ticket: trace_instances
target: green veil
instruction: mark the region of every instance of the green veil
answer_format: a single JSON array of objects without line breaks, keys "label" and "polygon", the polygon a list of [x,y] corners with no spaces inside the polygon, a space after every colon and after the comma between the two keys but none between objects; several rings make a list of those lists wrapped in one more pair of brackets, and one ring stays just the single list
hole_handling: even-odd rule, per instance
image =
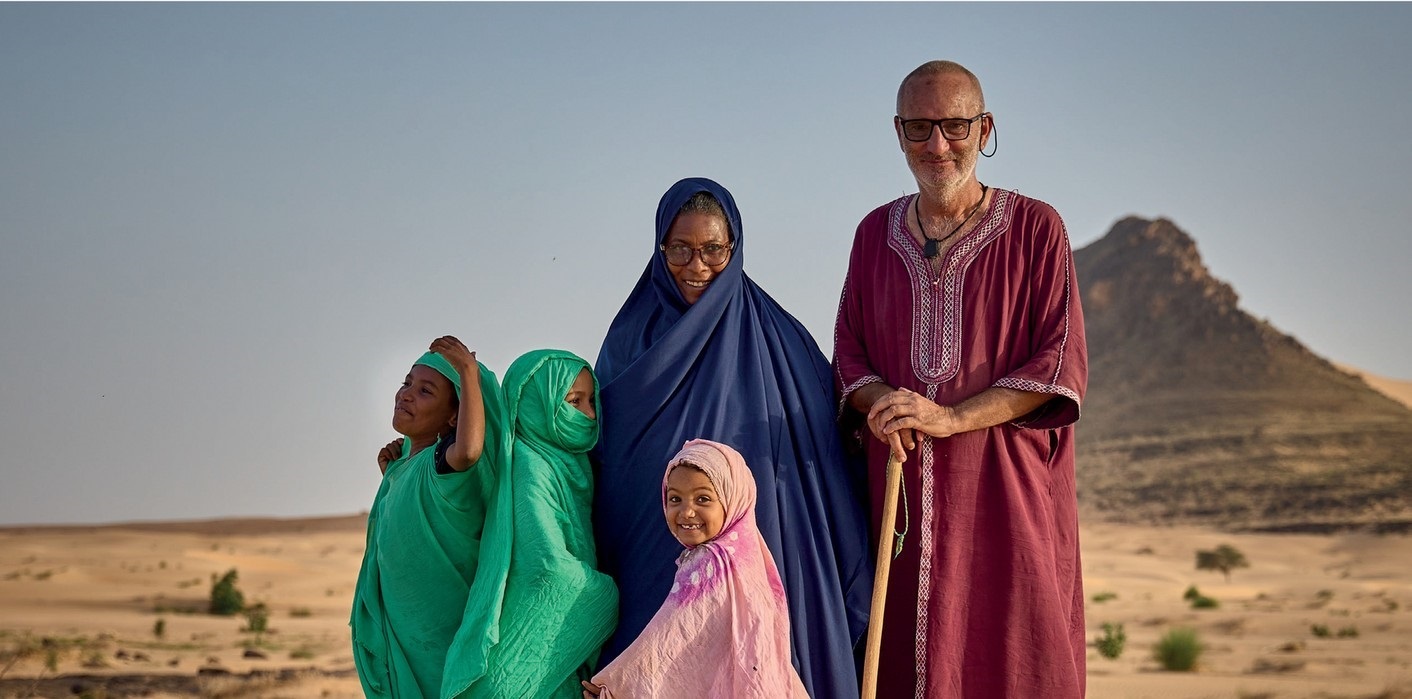
[{"label": "green veil", "polygon": [[[599,426],[563,400],[581,370],[592,370],[584,359],[563,350],[536,350],[517,359],[505,373],[504,392],[507,416],[514,432],[510,483],[512,508],[508,580],[499,588],[504,598],[493,634],[482,634],[468,642],[491,640],[491,645],[452,653],[457,657],[475,657],[475,664],[461,669],[448,662],[443,697],[489,698],[496,697],[581,697],[580,679],[588,679],[599,648],[616,626],[618,595],[613,579],[598,570],[590,514],[593,491],[592,472],[586,454],[597,442]],[[596,378],[593,400],[598,403]],[[472,604],[480,591],[472,590]]]}]

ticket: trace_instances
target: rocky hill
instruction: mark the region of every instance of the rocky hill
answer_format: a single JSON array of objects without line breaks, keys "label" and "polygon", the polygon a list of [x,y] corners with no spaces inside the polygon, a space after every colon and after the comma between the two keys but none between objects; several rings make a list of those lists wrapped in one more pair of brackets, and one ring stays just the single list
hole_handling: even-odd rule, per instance
[{"label": "rocky hill", "polygon": [[1388,531],[1412,530],[1412,410],[1369,387],[1362,379],[1311,353],[1294,338],[1240,310],[1235,289],[1208,273],[1191,238],[1169,221],[1128,218],[1118,222],[1104,238],[1074,252],[1085,312],[1091,378],[1079,430],[1079,478],[1082,503],[1105,518],[1129,522],[1202,523],[1226,528],[1277,531],[1326,531],[1354,528]]}]

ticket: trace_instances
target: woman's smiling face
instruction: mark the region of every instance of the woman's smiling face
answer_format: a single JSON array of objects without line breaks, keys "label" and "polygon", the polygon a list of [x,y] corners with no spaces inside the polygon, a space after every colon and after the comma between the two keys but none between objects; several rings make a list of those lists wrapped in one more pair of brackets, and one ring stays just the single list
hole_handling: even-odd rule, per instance
[{"label": "woman's smiling face", "polygon": [[699,252],[708,246],[727,246],[731,243],[729,227],[725,219],[721,216],[709,213],[690,211],[678,214],[661,245],[665,247],[683,246],[692,250],[692,255],[685,265],[666,264],[687,304],[694,304],[699,300],[711,283],[729,264],[729,253],[725,260],[716,265],[707,265]]}]

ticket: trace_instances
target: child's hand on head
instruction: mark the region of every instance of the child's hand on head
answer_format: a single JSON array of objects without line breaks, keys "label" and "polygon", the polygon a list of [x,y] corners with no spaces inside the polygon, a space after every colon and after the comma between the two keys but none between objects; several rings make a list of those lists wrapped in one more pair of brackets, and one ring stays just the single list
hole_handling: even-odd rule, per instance
[{"label": "child's hand on head", "polygon": [[479,381],[479,373],[475,353],[471,351],[456,337],[447,335],[434,340],[428,349],[443,356],[461,375],[463,383],[469,381]]},{"label": "child's hand on head", "polygon": [[403,438],[398,438],[389,443],[380,450],[377,459],[378,464],[384,471],[389,464],[401,456]]}]

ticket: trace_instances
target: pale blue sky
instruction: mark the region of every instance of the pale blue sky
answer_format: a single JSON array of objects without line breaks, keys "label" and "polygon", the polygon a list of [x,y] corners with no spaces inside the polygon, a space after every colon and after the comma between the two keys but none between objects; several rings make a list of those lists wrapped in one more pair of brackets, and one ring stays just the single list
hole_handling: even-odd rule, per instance
[{"label": "pale blue sky", "polygon": [[748,236],[745,270],[813,331],[827,353],[851,235],[864,213],[914,188],[890,127],[896,84],[912,67],[936,57],[962,61],[981,77],[999,128],[999,155],[980,164],[981,181],[1049,201],[1065,218],[1076,247],[1094,241],[1122,216],[1169,217],[1196,239],[1210,269],[1238,289],[1245,309],[1303,340],[1317,354],[1391,377],[1410,378],[1412,150],[1412,4],[264,4],[0,4],[0,443],[4,444],[0,523],[354,513],[369,506],[377,484],[376,450],[389,440],[392,395],[411,361],[440,333],[458,334],[498,374],[523,350],[558,345],[593,358],[606,328],[651,255],[656,201],[681,176],[712,176],[736,194]]}]

